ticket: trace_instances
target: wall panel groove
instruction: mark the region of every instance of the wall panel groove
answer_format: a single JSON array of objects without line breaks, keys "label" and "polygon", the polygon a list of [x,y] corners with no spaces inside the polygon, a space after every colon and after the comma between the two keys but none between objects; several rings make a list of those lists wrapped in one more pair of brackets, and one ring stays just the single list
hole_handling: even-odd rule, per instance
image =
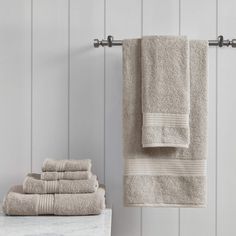
[{"label": "wall panel groove", "polygon": [[[181,236],[181,210],[179,207],[178,212],[178,236]],[[179,1],[179,30],[178,34],[181,35],[181,21],[182,13],[181,15],[182,3],[181,5],[182,1],[180,0]]]},{"label": "wall panel groove", "polygon": [[[103,86],[104,96],[104,108],[103,112],[104,122],[103,124],[104,128],[103,142],[104,142],[103,146],[104,150],[104,182],[105,186],[107,182],[106,179],[106,157],[107,159],[106,150],[106,49],[104,46],[103,53],[103,66],[104,82]],[[106,22],[106,18],[107,14],[106,7],[107,5],[106,0],[103,0],[104,8],[104,16],[103,14],[104,25],[103,38],[106,38],[106,27],[107,29]]]},{"label": "wall panel groove", "polygon": [[30,23],[30,44],[30,170],[32,173],[33,165],[33,6],[34,0],[31,0],[30,3],[30,18],[31,16]]},{"label": "wall panel groove", "polygon": [[70,30],[70,26],[71,24],[70,19],[71,17],[70,0],[68,0],[68,14],[67,12],[68,18],[68,51],[68,83],[67,87],[68,89],[67,93],[68,99],[67,97],[68,107],[68,119],[67,117],[68,122],[68,126],[67,130],[68,132],[67,136],[68,140],[67,147],[68,148],[67,152],[67,158],[70,159],[70,128],[71,130],[70,123],[70,105],[71,101],[70,90],[71,90],[70,86],[70,82],[71,72],[70,74],[71,69],[71,65],[70,61],[71,55],[71,47]]},{"label": "wall panel groove", "polygon": [[[141,16],[140,15],[141,19],[140,22],[141,26],[141,37],[143,36],[144,28],[144,0],[141,0],[141,14],[140,12]],[[143,230],[143,209],[141,206],[140,211],[140,236],[146,235],[145,234],[145,232]]]},{"label": "wall panel groove", "polygon": [[[218,48],[216,48],[215,51],[215,65],[216,63],[215,70],[216,77],[215,92],[215,115],[216,119],[215,124],[215,236],[218,236]],[[216,33],[215,37],[218,37],[219,33],[219,4],[218,0],[215,1],[216,7],[216,30],[215,28]]]}]

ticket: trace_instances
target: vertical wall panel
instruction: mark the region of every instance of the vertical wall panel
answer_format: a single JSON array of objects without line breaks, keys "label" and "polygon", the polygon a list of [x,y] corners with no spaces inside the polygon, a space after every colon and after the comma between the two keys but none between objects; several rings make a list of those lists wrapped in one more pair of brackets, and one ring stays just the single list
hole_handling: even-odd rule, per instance
[{"label": "vertical wall panel", "polygon": [[32,93],[33,93],[33,152],[33,171],[39,171],[45,158],[63,159],[68,157],[68,86],[68,4],[68,0],[44,0],[36,1],[33,1],[33,87]]},{"label": "vertical wall panel", "polygon": [[[170,0],[164,1],[158,0],[143,0],[143,35],[178,35],[179,29],[179,2],[175,0]],[[177,236],[179,227],[178,222],[178,209],[170,208],[162,209],[164,208],[143,208],[143,236],[154,236],[158,235],[169,236]]]},{"label": "vertical wall panel", "polygon": [[[219,49],[218,58],[218,195],[218,236],[232,235],[236,235],[235,218],[236,220],[236,193],[235,189],[236,183],[236,142],[234,134],[236,129],[236,113],[234,108],[236,103],[236,95],[235,91],[236,85],[236,68],[235,64],[236,60],[236,50],[231,48]],[[227,38],[231,39],[236,37],[235,23],[236,21],[236,2],[232,0],[219,0],[219,34],[223,34]]]},{"label": "vertical wall panel", "polygon": [[70,33],[70,60],[71,64],[70,69],[70,149],[70,156],[75,159],[88,158],[92,159],[94,172],[98,175],[100,181],[104,183],[104,50],[100,48],[95,50],[92,42],[94,38],[102,38],[104,30],[104,1],[90,0],[85,1],[79,0],[71,0]]},{"label": "vertical wall panel", "polygon": [[168,0],[164,1],[158,0],[143,0],[143,35],[178,35],[179,31],[179,1],[173,0]]},{"label": "vertical wall panel", "polygon": [[[107,199],[109,204],[112,205],[113,211],[113,215],[112,236],[140,236],[141,221],[140,208],[127,208],[123,207],[123,165],[122,142],[122,48],[120,47],[106,48],[106,100],[105,104],[106,114],[105,118],[106,142],[105,155],[106,153],[106,179]],[[115,0],[107,0],[106,11],[106,16],[107,34],[114,35],[117,39],[121,39],[133,37],[140,37],[141,31],[141,1],[133,0],[128,1],[124,0],[117,1]]]},{"label": "vertical wall panel", "polygon": [[[209,92],[208,107],[209,109],[208,122],[208,186],[207,190],[208,194],[208,207],[205,209],[182,209],[180,216],[180,228],[181,236],[185,236],[192,235],[190,236],[206,235],[211,236],[215,235],[215,212],[216,199],[215,195],[216,175],[216,99],[216,47],[209,47],[209,71],[208,84]],[[181,34],[186,35],[191,39],[216,39],[216,0],[210,0],[206,1],[202,0],[197,1],[191,0],[181,0]]]},{"label": "vertical wall panel", "polygon": [[31,56],[30,51],[31,45],[30,41],[31,35],[30,1],[8,0],[2,0],[0,3],[0,105],[1,109],[0,124],[0,200],[2,200],[3,196],[11,185],[22,183],[23,178],[27,172],[30,172],[30,88],[31,84],[30,69],[30,60]]}]

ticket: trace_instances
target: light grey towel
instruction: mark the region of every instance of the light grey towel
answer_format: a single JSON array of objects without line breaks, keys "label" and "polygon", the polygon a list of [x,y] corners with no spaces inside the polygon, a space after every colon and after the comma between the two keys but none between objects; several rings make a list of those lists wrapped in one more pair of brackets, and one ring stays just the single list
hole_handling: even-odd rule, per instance
[{"label": "light grey towel", "polygon": [[190,96],[189,91],[190,89],[189,84],[189,44],[187,38],[184,36],[144,36],[141,41],[142,94],[142,110],[143,116],[142,139],[143,147],[188,147],[190,139],[189,128]]},{"label": "light grey towel", "polygon": [[53,172],[74,171],[91,171],[91,161],[90,159],[78,160],[55,160],[47,159],[43,162],[42,171],[45,172]]},{"label": "light grey towel", "polygon": [[53,193],[90,193],[95,192],[98,188],[98,183],[97,178],[94,174],[90,179],[86,180],[63,180],[47,181],[41,180],[41,178],[40,174],[28,174],[25,179],[23,183],[23,189],[24,193],[40,194]]},{"label": "light grey towel", "polygon": [[140,58],[141,44],[141,39],[123,40],[123,140],[123,150],[125,166],[124,173],[124,202],[125,206],[190,207],[206,207],[206,169],[207,147],[207,61],[208,41],[190,41],[190,141],[189,148],[174,148],[170,147],[152,148],[142,148],[141,139],[142,141],[142,115],[141,92],[141,62]]},{"label": "light grey towel", "polygon": [[64,172],[42,172],[41,175],[41,179],[44,180],[50,181],[53,180],[59,180],[63,179],[68,180],[85,180],[91,178],[92,174],[90,171],[70,171],[66,171]]},{"label": "light grey towel", "polygon": [[96,192],[88,194],[23,194],[23,186],[13,186],[5,197],[3,204],[3,212],[7,215],[20,215],[24,216],[43,215],[89,215],[100,214],[105,207],[105,191],[103,188],[99,188]]}]

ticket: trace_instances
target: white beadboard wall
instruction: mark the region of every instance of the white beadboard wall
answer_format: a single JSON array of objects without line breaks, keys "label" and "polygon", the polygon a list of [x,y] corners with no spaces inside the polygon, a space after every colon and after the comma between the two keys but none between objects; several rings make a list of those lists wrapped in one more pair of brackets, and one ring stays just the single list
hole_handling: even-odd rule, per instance
[{"label": "white beadboard wall", "polygon": [[98,174],[100,181],[106,184],[108,204],[113,207],[113,217],[112,236],[215,236],[236,235],[235,219],[236,215],[236,147],[234,135],[236,128],[236,113],[234,109],[236,101],[236,49],[210,47],[209,52],[209,141],[208,180],[208,209],[142,208],[123,208],[122,203],[122,169],[123,165],[122,152],[122,52],[121,47],[94,49],[92,43],[93,38],[103,38],[110,33],[118,39],[157,34],[172,35],[183,34],[195,39],[215,39],[217,35],[221,34],[230,39],[236,37],[236,30],[234,26],[236,21],[236,1],[230,0],[85,0],[0,0],[0,107],[1,111],[0,122],[0,200],[11,185],[21,183],[26,173],[32,171],[40,171],[44,158],[69,159],[89,158],[93,159],[93,171]]}]

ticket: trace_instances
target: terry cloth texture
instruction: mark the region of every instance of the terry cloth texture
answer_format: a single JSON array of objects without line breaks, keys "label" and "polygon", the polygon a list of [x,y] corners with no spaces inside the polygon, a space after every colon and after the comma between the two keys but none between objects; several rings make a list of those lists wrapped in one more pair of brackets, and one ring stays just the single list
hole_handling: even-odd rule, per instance
[{"label": "terry cloth texture", "polygon": [[100,214],[105,207],[105,193],[104,189],[100,188],[94,193],[84,194],[23,194],[23,186],[15,186],[10,189],[4,200],[3,206],[3,210],[6,215],[19,215],[23,216],[38,215],[91,215]]},{"label": "terry cloth texture", "polygon": [[206,169],[207,147],[207,61],[208,41],[190,41],[190,135],[190,141],[189,148],[160,147],[150,148],[142,148],[142,111],[141,88],[142,84],[141,77],[141,39],[123,40],[123,141],[123,150],[125,166],[124,173],[124,202],[125,206],[132,206],[173,207],[206,207]]},{"label": "terry cloth texture", "polygon": [[47,181],[41,180],[40,174],[28,174],[25,179],[23,185],[23,189],[24,193],[38,194],[55,193],[91,193],[95,192],[98,188],[98,183],[97,178],[94,174],[90,179],[86,180],[63,180]]},{"label": "terry cloth texture", "polygon": [[81,160],[56,160],[46,159],[43,164],[42,169],[43,172],[53,172],[74,171],[91,171],[91,160],[87,159]]},{"label": "terry cloth texture", "polygon": [[44,180],[50,181],[53,180],[59,180],[63,179],[68,180],[86,180],[90,178],[91,178],[92,174],[90,171],[75,171],[71,172],[67,171],[65,172],[42,172],[41,175],[41,179]]},{"label": "terry cloth texture", "polygon": [[141,43],[142,93],[142,110],[143,116],[142,139],[143,147],[188,147],[190,139],[189,128],[190,97],[189,68],[189,40],[184,36],[146,36],[142,38]]}]

